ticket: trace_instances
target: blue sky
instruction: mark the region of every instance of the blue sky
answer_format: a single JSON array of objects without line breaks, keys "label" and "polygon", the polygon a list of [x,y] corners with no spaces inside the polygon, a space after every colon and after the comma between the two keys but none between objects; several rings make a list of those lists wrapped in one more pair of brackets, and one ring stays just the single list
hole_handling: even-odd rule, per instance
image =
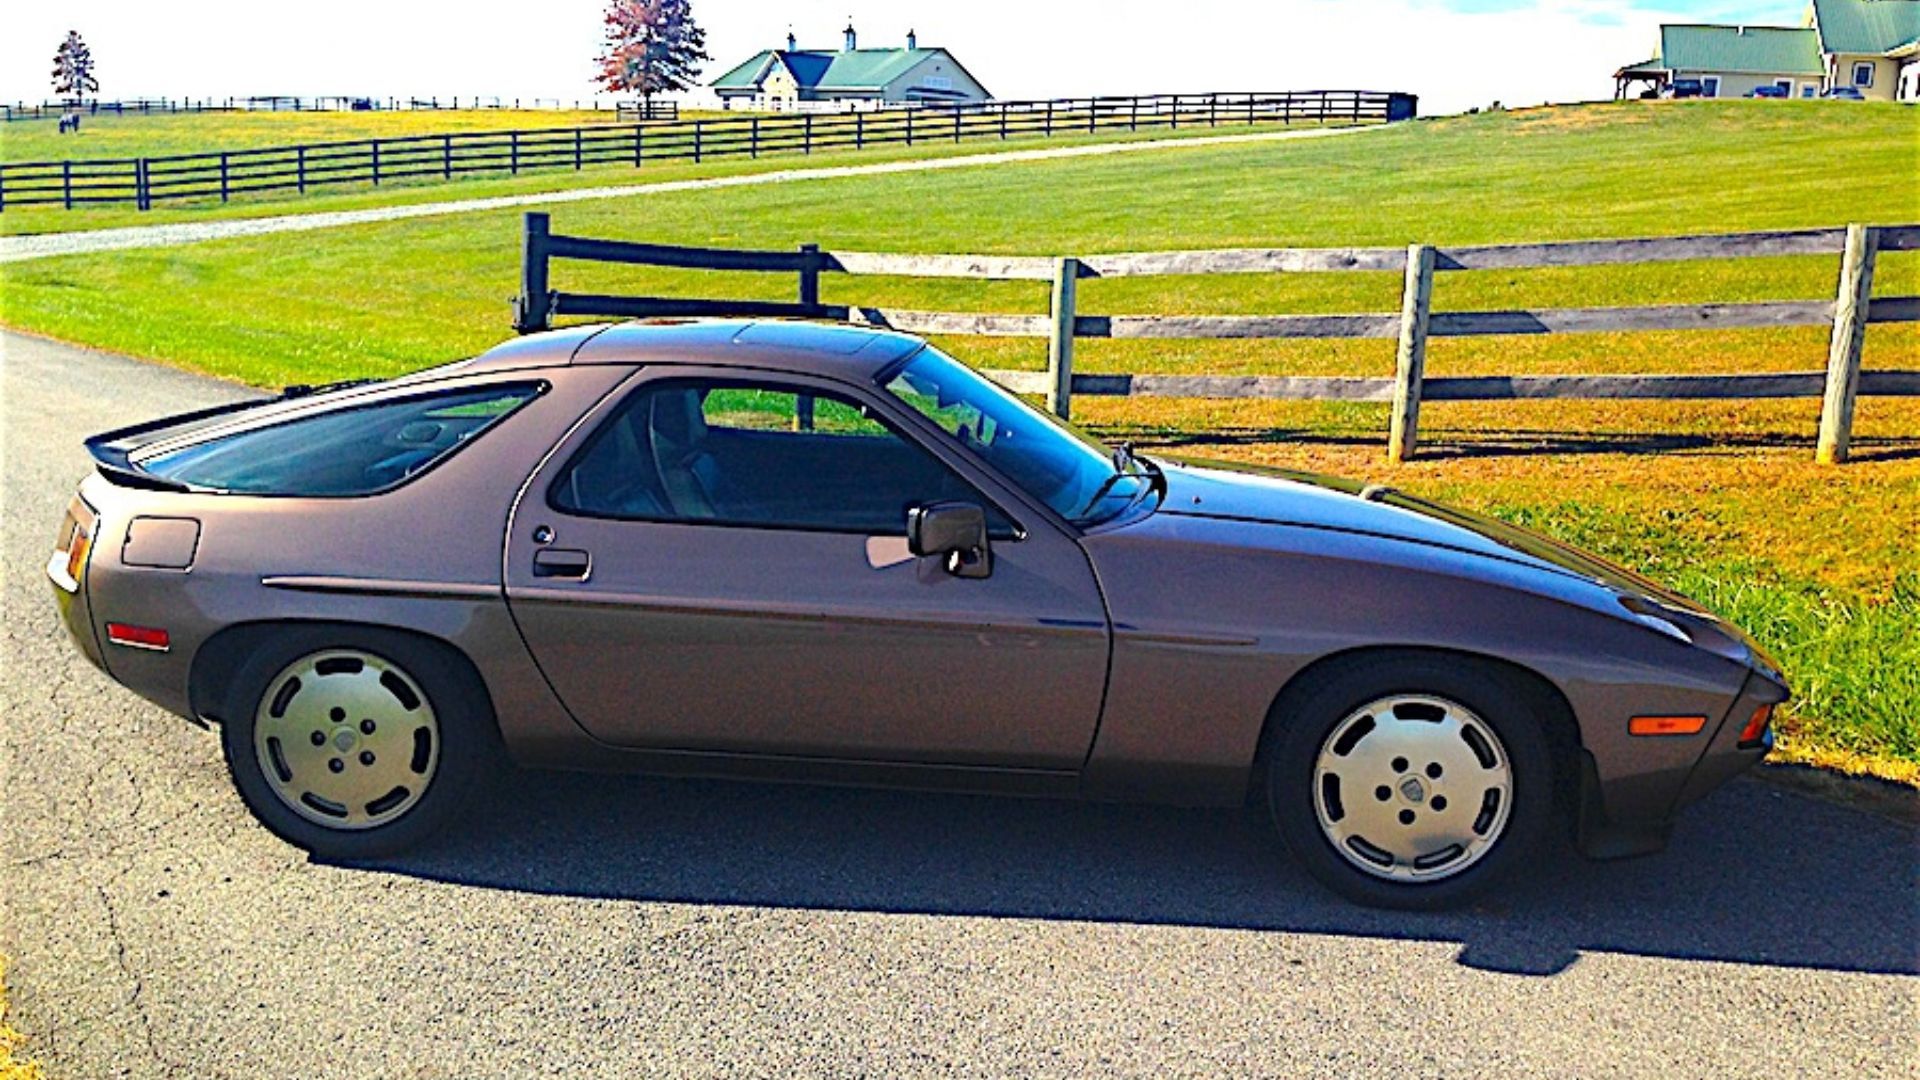
[{"label": "blue sky", "polygon": [[[694,0],[695,17],[709,30],[710,78],[762,48],[777,45],[791,27],[806,47],[836,47],[850,15],[866,45],[894,44],[915,28],[922,44],[946,46],[997,95],[1007,98],[1181,91],[1358,88],[1418,92],[1426,112],[1454,111],[1498,100],[1513,105],[1606,97],[1614,68],[1650,57],[1661,21],[1742,21],[1751,24],[1797,24],[1804,4],[1715,0],[1153,0]],[[68,28],[80,29],[94,49],[107,97],[259,94],[587,98],[603,0],[515,0],[511,3],[440,0],[340,0],[294,5],[244,0],[65,0],[14,5],[0,40],[0,99],[37,100],[45,96],[52,52]]]}]

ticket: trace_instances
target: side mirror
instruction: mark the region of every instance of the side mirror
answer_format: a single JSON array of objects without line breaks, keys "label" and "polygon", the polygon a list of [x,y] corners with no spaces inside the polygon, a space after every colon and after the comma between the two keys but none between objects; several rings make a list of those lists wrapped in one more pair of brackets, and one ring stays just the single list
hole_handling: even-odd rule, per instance
[{"label": "side mirror", "polygon": [[965,578],[987,578],[991,572],[991,555],[988,538],[986,513],[980,505],[962,502],[937,502],[913,508],[907,513],[908,549],[915,556],[944,556],[946,570],[955,576]]}]

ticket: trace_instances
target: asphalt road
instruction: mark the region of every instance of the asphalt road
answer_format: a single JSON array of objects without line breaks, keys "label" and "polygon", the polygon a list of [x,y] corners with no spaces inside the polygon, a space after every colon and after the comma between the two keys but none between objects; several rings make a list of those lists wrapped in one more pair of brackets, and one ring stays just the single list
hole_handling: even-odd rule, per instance
[{"label": "asphalt road", "polygon": [[419,854],[371,869],[318,865],[250,824],[224,777],[213,738],[133,698],[87,666],[64,640],[41,572],[61,506],[86,466],[78,439],[105,427],[228,397],[234,389],[166,370],[14,336],[4,336],[5,663],[0,675],[0,934],[23,1027],[55,1076],[393,1076],[699,1074],[1545,1074],[1914,1075],[1920,1064],[1920,852],[1911,829],[1744,780],[1693,809],[1665,855],[1605,866],[1549,850],[1492,905],[1448,916],[1391,915],[1350,908],[1320,891],[1237,814],[525,773],[502,781],[458,832]]}]

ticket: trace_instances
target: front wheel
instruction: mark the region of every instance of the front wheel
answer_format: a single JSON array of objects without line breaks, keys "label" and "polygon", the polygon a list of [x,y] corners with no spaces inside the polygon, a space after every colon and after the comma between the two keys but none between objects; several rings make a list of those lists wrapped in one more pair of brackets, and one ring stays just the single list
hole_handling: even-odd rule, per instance
[{"label": "front wheel", "polygon": [[254,816],[283,839],[323,857],[353,860],[388,855],[418,843],[453,817],[492,759],[493,720],[484,696],[463,669],[434,647],[397,633],[313,628],[290,630],[251,655],[235,679],[234,706],[222,728],[223,749],[238,792]]},{"label": "front wheel", "polygon": [[1320,882],[1355,901],[1374,906],[1422,910],[1452,907],[1481,892],[1536,844],[1553,807],[1551,750],[1527,696],[1503,674],[1469,663],[1420,656],[1340,669],[1283,707],[1268,763],[1267,790],[1275,827],[1296,857]]}]

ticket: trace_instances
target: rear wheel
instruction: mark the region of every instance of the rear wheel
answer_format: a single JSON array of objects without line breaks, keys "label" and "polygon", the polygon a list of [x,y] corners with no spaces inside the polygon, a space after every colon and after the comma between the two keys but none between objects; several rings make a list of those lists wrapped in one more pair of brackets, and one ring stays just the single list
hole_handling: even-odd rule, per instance
[{"label": "rear wheel", "polygon": [[1347,897],[1371,906],[1434,910],[1462,903],[1484,889],[1534,847],[1552,810],[1552,770],[1550,748],[1527,695],[1501,672],[1470,662],[1413,656],[1337,668],[1284,704],[1268,757],[1267,789],[1275,826],[1291,851],[1318,880]]},{"label": "rear wheel", "polygon": [[302,628],[281,635],[249,657],[236,679],[234,706],[222,730],[223,749],[238,791],[253,814],[275,834],[320,856],[348,859],[384,856],[419,842],[449,820],[485,772],[495,744],[493,720],[484,696],[464,668],[432,645],[391,632]]}]

